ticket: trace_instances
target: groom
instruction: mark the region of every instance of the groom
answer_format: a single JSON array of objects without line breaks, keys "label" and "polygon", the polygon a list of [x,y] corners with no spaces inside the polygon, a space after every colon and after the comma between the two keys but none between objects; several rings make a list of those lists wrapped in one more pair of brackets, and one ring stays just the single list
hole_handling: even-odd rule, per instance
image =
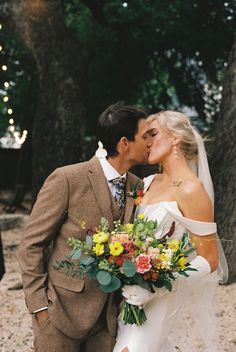
[{"label": "groom", "polygon": [[114,220],[120,219],[125,222],[129,222],[134,206],[133,198],[127,196],[134,186],[143,185],[138,178],[127,171],[134,165],[147,163],[148,156],[151,140],[145,120],[147,114],[142,110],[119,102],[108,107],[101,115],[98,122],[98,137],[106,150],[99,148],[97,156],[86,162],[58,168],[48,177],[39,193],[37,200],[30,217],[19,250],[19,260],[22,272],[23,283],[27,306],[33,317],[33,323],[35,351],[43,352],[47,351],[68,352],[112,352],[116,333],[117,317],[118,308],[113,294],[108,295],[100,290],[96,281],[86,278],[71,277],[54,270],[53,266],[57,260],[65,257],[71,251],[67,244],[68,237],[73,236],[84,241],[87,231],[80,228],[80,221],[85,221],[87,227],[93,227],[99,224],[101,217],[106,217],[112,229]]}]

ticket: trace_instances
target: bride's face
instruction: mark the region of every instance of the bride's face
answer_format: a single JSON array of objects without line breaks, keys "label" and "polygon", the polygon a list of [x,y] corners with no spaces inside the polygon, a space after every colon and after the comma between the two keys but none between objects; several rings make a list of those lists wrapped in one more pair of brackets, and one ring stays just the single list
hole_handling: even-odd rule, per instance
[{"label": "bride's face", "polygon": [[172,155],[173,149],[173,136],[161,127],[158,121],[154,120],[149,126],[149,128],[151,132],[152,140],[152,144],[149,155],[148,162],[150,164],[162,163],[168,156]]}]

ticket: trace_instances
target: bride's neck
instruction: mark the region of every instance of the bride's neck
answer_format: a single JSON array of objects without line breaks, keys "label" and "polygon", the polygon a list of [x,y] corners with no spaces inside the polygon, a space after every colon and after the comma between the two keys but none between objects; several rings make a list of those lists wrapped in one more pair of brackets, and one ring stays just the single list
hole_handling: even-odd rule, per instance
[{"label": "bride's neck", "polygon": [[188,164],[186,159],[184,157],[180,157],[177,159],[166,160],[162,163],[163,171],[163,176],[164,176],[172,182],[181,181],[187,177],[193,176],[193,173]]}]

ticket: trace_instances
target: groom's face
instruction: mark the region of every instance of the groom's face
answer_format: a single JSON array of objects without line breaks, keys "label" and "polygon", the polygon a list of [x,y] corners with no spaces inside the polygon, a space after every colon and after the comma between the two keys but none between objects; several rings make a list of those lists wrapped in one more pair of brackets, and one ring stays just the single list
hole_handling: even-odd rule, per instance
[{"label": "groom's face", "polygon": [[129,141],[129,159],[133,165],[138,164],[145,164],[147,163],[151,145],[152,145],[152,138],[149,132],[149,128],[147,124],[145,119],[140,119],[138,125],[138,130],[135,136],[135,137],[134,141]]}]

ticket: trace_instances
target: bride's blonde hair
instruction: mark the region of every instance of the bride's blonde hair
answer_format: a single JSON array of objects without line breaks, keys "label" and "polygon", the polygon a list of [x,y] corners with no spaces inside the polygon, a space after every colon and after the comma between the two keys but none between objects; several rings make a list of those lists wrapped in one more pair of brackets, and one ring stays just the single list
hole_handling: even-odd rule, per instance
[{"label": "bride's blonde hair", "polygon": [[196,159],[198,152],[197,142],[193,132],[193,128],[188,117],[182,113],[174,111],[168,110],[166,111],[162,111],[158,113],[153,114],[148,117],[147,122],[150,123],[157,120],[162,128],[167,132],[169,132],[174,136],[180,140],[181,148],[187,160]]}]

